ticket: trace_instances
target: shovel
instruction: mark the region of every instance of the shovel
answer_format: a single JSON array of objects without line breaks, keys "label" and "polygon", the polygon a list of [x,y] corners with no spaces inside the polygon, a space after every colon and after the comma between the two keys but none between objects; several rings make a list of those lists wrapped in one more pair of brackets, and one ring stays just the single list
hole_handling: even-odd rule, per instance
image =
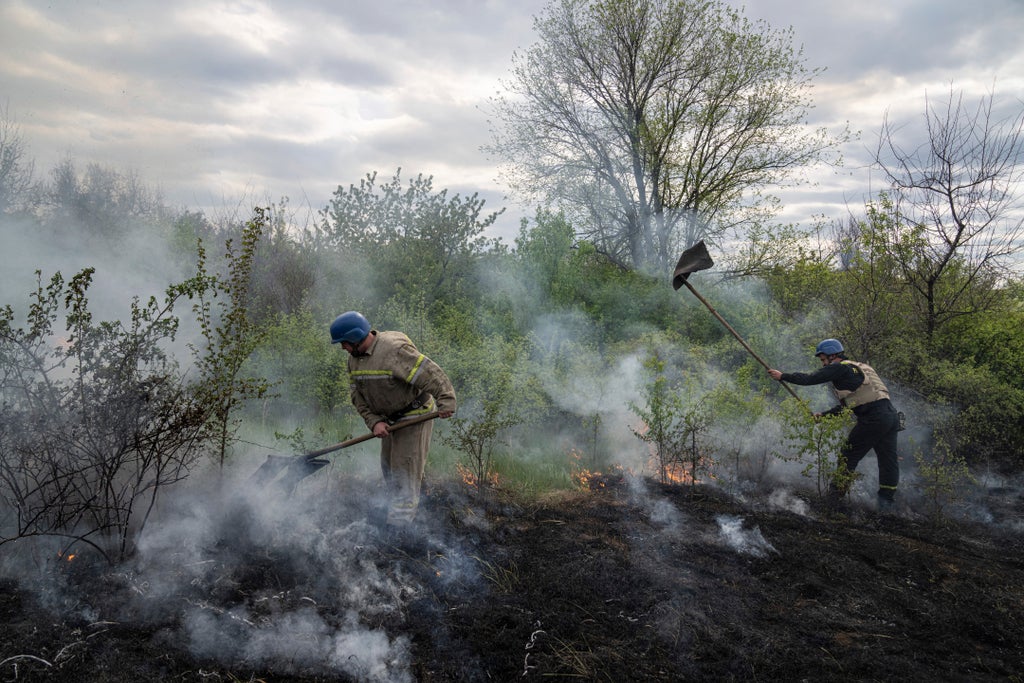
[{"label": "shovel", "polygon": [[[684,284],[696,298],[707,307],[710,311],[740,343],[766,370],[771,368],[744,340],[735,330],[694,288],[688,281],[689,275],[694,272],[710,268],[714,263],[703,240],[701,240],[681,254],[673,275],[673,288],[678,291]],[[806,405],[789,385],[784,382],[779,382],[788,392],[810,411]]]},{"label": "shovel", "polygon": [[[287,472],[281,477],[279,484],[287,491],[291,491],[298,482],[318,471],[331,462],[321,456],[376,438],[372,432],[324,448],[294,456],[269,455],[267,460],[249,479],[257,486],[262,486],[276,477],[283,470],[287,468]],[[435,411],[397,422],[389,427],[389,433],[437,418],[440,414]]]}]

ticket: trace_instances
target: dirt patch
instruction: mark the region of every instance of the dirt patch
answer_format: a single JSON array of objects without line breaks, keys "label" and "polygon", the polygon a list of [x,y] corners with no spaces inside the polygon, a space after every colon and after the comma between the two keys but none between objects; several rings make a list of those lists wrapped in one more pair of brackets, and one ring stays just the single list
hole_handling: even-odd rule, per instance
[{"label": "dirt patch", "polygon": [[37,577],[5,580],[0,595],[0,673],[4,680],[357,681],[666,680],[1019,680],[1024,674],[1024,564],[1021,537],[980,525],[935,526],[908,513],[891,517],[856,508],[838,516],[809,505],[803,515],[774,507],[764,500],[740,502],[713,489],[664,487],[646,481],[640,486],[617,485],[526,504],[500,492],[478,500],[453,482],[432,491],[419,533],[394,537],[374,524],[375,511],[355,495],[309,498],[305,522],[262,532],[244,515],[185,550],[177,540],[163,562],[153,554],[116,570],[87,563],[46,566]]}]

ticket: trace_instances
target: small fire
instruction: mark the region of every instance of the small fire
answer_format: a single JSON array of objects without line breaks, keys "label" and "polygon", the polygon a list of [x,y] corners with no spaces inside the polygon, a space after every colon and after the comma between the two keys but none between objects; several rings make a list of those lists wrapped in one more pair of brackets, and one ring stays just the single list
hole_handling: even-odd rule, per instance
[{"label": "small fire", "polygon": [[58,557],[65,560],[69,562],[73,561],[77,557],[76,553],[66,553],[60,552],[62,553],[58,553]]},{"label": "small fire", "polygon": [[[668,463],[661,467],[661,474],[662,478],[666,483],[692,485],[702,483],[699,479],[694,478],[692,472],[682,463]],[[656,460],[654,465],[657,466]]]},{"label": "small fire", "polygon": [[[648,455],[647,468],[652,471],[657,472],[662,483],[681,485],[694,485],[702,483],[702,480],[694,475],[694,465],[676,457],[671,460],[664,461],[659,457],[658,450],[655,444],[648,442],[647,447]],[[704,472],[710,460],[703,456],[699,456],[696,468]],[[636,429],[636,434],[644,434],[650,429],[646,423],[641,423]]]},{"label": "small fire", "polygon": [[607,473],[589,470],[581,465],[582,453],[573,447],[568,454],[570,461],[570,476],[572,480],[581,490],[597,490],[607,488],[609,484],[621,483],[624,476],[624,471],[621,465],[612,465]]},{"label": "small fire", "polygon": [[[475,472],[461,463],[456,463],[456,469],[465,485],[479,488],[481,485]],[[486,477],[483,486],[488,486],[494,488],[498,486],[499,480],[497,473],[491,472]]]}]

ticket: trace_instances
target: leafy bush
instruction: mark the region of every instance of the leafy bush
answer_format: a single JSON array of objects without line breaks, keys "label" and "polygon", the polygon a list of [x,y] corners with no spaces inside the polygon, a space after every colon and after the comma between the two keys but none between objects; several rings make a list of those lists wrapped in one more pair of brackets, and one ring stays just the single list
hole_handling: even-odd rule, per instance
[{"label": "leafy bush", "polygon": [[837,456],[851,426],[852,414],[848,409],[837,414],[814,417],[805,406],[793,399],[788,399],[783,404],[782,417],[784,426],[783,438],[788,448],[776,454],[783,460],[795,461],[804,464],[802,475],[814,478],[817,492],[821,497],[832,487],[846,493],[858,475],[854,472],[849,472]]}]

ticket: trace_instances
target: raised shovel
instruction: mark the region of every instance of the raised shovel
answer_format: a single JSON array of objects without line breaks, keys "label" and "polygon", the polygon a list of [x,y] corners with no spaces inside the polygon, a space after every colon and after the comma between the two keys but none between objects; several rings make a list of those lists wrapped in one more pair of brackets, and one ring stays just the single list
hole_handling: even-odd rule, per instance
[{"label": "raised shovel", "polygon": [[[271,455],[249,479],[256,487],[265,485],[277,477],[282,470],[288,469],[278,482],[285,491],[291,491],[297,483],[327,465],[330,461],[321,457],[328,454],[363,442],[376,437],[371,432],[330,446],[295,456],[287,456]],[[399,421],[387,428],[391,432],[438,418],[440,413],[435,411]]]},{"label": "raised shovel", "polygon": [[[766,369],[771,369],[769,365],[756,353],[752,349],[727,321],[696,291],[689,281],[689,275],[694,272],[710,268],[714,263],[703,240],[682,252],[674,272],[672,284],[676,291],[685,285],[698,300],[705,305],[708,309],[758,362]],[[790,394],[809,410],[806,405],[789,385],[784,382],[780,382]]]}]

